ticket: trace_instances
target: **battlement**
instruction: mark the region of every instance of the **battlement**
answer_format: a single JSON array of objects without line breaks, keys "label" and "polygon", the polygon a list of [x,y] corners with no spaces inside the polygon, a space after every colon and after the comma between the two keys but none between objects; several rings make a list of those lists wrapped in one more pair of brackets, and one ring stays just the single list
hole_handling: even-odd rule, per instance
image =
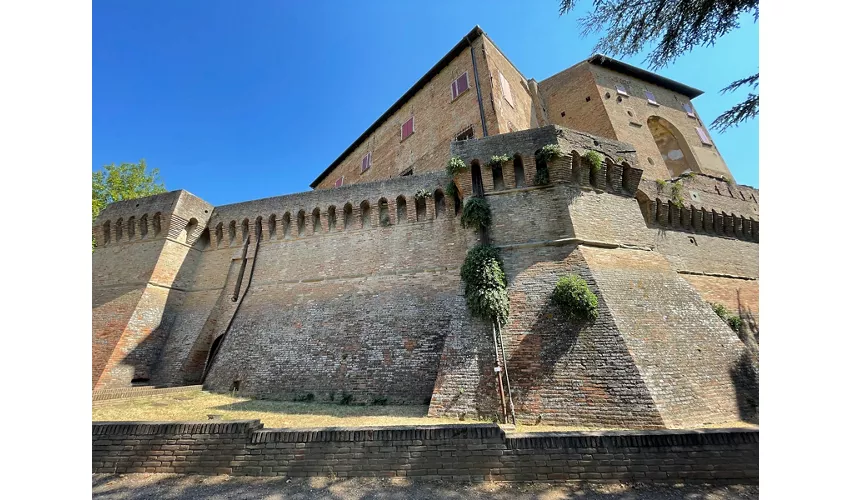
[{"label": "battlement", "polygon": [[[482,184],[478,189],[485,194],[534,186],[537,171],[545,167],[549,174],[549,184],[566,183],[628,197],[634,196],[639,186],[643,171],[631,165],[637,164],[633,149],[627,144],[556,126],[551,126],[476,139],[452,142],[451,155],[461,158],[470,168],[455,178],[459,189],[464,195],[473,192],[473,176],[480,176]],[[536,155],[545,145],[557,144],[565,155],[548,162],[536,159]],[[601,168],[596,169],[582,156],[588,151],[595,151],[604,158]],[[500,165],[490,165],[490,158],[505,155],[513,159]]]}]

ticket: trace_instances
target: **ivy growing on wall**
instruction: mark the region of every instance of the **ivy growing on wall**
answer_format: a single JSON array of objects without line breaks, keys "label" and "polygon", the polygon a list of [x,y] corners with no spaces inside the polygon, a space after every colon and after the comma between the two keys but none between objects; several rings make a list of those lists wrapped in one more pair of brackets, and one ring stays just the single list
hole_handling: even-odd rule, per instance
[{"label": "ivy growing on wall", "polygon": [[549,144],[542,147],[540,151],[536,155],[536,159],[548,162],[554,159],[559,158],[564,156],[564,155],[558,144]]},{"label": "ivy growing on wall", "polygon": [[477,230],[485,230],[490,227],[491,221],[491,211],[488,201],[483,197],[471,197],[464,203],[463,210],[461,217],[461,222],[464,227],[471,227]]},{"label": "ivy growing on wall", "polygon": [[595,321],[598,316],[598,300],[596,296],[589,288],[585,280],[576,275],[568,275],[559,279],[555,287],[553,294],[553,300],[560,310],[568,319],[576,321]]},{"label": "ivy growing on wall", "polygon": [[684,199],[682,194],[683,188],[683,183],[679,180],[673,183],[671,188],[672,192],[671,202],[676,206],[680,208],[684,207]]},{"label": "ivy growing on wall", "polygon": [[456,194],[458,194],[457,186],[456,185],[454,181],[449,181],[444,191],[446,196],[449,198],[454,198]]},{"label": "ivy growing on wall", "polygon": [[510,310],[503,264],[497,248],[489,245],[481,244],[469,250],[461,270],[461,277],[465,284],[464,294],[466,299],[467,306],[473,316],[496,322],[500,325],[506,325]]}]

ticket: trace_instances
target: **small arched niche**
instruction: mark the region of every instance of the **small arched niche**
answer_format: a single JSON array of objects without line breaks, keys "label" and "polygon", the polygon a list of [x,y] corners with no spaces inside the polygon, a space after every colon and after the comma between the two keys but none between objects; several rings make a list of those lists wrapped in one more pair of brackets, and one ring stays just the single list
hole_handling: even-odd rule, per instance
[{"label": "small arched niche", "polygon": [[388,202],[384,197],[379,200],[379,221],[381,226],[385,227],[390,225],[390,215],[389,211]]},{"label": "small arched niche", "polygon": [[361,213],[361,227],[366,228],[371,227],[371,209],[368,200],[363,200],[360,205]]},{"label": "small arched niche", "polygon": [[515,153],[513,163],[515,183],[515,188],[520,188],[525,187],[525,177],[523,161],[521,155]]},{"label": "small arched niche", "polygon": [[435,218],[439,218],[444,216],[446,207],[445,206],[445,197],[443,191],[440,189],[436,189],[434,193],[435,214]]},{"label": "small arched niche", "polygon": [[404,196],[398,196],[396,200],[397,216],[396,223],[399,224],[406,223],[408,215],[407,208],[406,200]]},{"label": "small arched niche", "polygon": [[300,237],[304,235],[305,229],[305,221],[306,215],[304,209],[298,211],[297,218],[297,235]]},{"label": "small arched niche", "polygon": [[346,203],[343,210],[343,229],[346,229],[350,228],[353,221],[353,208],[351,203]]},{"label": "small arched niche", "polygon": [[313,234],[319,234],[322,228],[321,223],[321,214],[320,210],[317,206],[312,212],[312,216]]}]

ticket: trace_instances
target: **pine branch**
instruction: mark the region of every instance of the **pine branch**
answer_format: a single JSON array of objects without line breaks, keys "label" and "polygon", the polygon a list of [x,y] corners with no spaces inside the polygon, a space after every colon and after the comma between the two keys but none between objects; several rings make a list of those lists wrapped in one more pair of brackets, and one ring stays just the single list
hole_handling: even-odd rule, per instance
[{"label": "pine branch", "polygon": [[746,99],[720,115],[712,122],[711,127],[717,130],[721,133],[725,131],[729,128],[737,125],[757,116],[759,111],[759,95],[750,93]]}]

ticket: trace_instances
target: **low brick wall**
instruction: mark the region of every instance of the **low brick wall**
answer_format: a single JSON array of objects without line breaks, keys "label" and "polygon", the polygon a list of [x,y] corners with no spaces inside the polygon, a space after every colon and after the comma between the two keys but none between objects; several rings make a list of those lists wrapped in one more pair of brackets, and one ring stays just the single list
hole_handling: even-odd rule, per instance
[{"label": "low brick wall", "polygon": [[698,431],[634,431],[506,434],[495,424],[370,428],[263,429],[259,420],[222,422],[93,422],[93,473],[125,473],[144,472],[286,476],[407,476],[431,479],[516,481],[557,480],[667,482],[758,483],[758,431],[729,429]]},{"label": "low brick wall", "polygon": [[192,385],[188,386],[164,387],[154,387],[150,386],[140,387],[132,387],[100,390],[92,392],[92,399],[93,403],[99,403],[110,400],[149,396],[174,393],[189,392],[197,392],[202,390],[202,385]]}]

